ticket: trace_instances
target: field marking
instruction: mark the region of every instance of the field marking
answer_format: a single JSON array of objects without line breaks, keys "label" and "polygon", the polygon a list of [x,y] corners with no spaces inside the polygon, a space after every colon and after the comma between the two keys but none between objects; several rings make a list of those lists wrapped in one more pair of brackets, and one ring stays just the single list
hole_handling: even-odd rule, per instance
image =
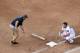
[{"label": "field marking", "polygon": [[48,47],[43,47],[45,48],[42,48],[31,53],[39,53],[48,49]]},{"label": "field marking", "polygon": [[[42,48],[37,50],[31,53],[39,53],[49,49],[50,48],[52,47],[44,47]],[[62,42],[58,42],[56,46],[62,44],[66,42],[64,41],[60,41]],[[75,39],[79,37],[80,37],[80,35],[79,35],[75,37]],[[55,47],[54,45],[53,49]]]},{"label": "field marking", "polygon": [[[37,50],[31,53],[39,53],[49,49],[50,48],[52,47],[44,47],[42,48]],[[66,41],[62,41],[58,43],[58,45],[62,44]],[[57,45],[56,44],[56,46],[57,46]],[[55,47],[55,46],[54,45],[54,47]]]},{"label": "field marking", "polygon": [[77,53],[77,52],[80,53],[79,51],[80,49],[80,47],[76,47],[76,48],[69,50],[63,53],[72,53],[76,52]]}]

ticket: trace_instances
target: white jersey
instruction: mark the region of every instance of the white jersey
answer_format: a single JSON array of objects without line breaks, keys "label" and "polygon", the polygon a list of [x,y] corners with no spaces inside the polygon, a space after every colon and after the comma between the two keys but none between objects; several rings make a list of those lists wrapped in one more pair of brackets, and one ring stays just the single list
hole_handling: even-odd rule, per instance
[{"label": "white jersey", "polygon": [[[73,43],[74,41],[75,36],[75,32],[74,28],[67,26],[66,28],[62,27],[62,31],[63,31],[61,34],[61,36],[63,36],[65,40],[69,41],[69,43]],[[66,34],[69,33],[69,35],[67,36],[64,35]]]},{"label": "white jersey", "polygon": [[75,34],[75,30],[72,28],[70,28],[70,32],[71,34]]},{"label": "white jersey", "polygon": [[[69,33],[70,35],[71,36],[75,36],[75,31],[72,27],[68,26],[65,28],[62,27],[63,32]],[[72,34],[73,34],[74,35],[72,35]]]},{"label": "white jersey", "polygon": [[65,32],[70,33],[70,27],[68,25],[66,28],[62,27],[62,31]]}]

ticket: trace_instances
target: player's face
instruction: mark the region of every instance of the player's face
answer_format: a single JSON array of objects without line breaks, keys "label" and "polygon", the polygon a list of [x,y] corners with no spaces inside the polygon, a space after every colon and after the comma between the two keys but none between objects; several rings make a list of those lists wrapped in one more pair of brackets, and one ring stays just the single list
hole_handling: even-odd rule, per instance
[{"label": "player's face", "polygon": [[66,28],[68,26],[64,24],[63,23],[63,27]]}]

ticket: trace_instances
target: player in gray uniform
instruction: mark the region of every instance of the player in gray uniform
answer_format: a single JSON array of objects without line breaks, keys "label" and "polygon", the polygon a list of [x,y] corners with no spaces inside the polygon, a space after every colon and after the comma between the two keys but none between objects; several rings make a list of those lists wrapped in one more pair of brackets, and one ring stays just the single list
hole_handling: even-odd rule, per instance
[{"label": "player in gray uniform", "polygon": [[26,18],[28,18],[28,16],[26,15],[21,16],[17,17],[11,22],[10,27],[13,32],[11,43],[14,44],[18,44],[18,42],[16,42],[17,39],[19,35],[19,31],[18,28],[22,28],[21,29],[24,34],[23,23]]}]

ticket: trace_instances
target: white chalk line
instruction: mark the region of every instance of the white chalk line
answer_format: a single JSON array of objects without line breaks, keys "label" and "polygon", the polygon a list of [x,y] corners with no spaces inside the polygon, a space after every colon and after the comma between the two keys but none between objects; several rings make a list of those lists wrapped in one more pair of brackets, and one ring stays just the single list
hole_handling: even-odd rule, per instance
[{"label": "white chalk line", "polygon": [[[31,53],[39,53],[49,49],[51,47],[44,47],[42,48],[37,50]],[[59,45],[65,43],[65,41],[62,41],[57,44]],[[75,39],[79,37],[80,37],[80,35],[79,35],[75,37]],[[56,46],[57,46],[57,45],[56,44]]]},{"label": "white chalk line", "polygon": [[[39,53],[49,49],[51,47],[45,47],[43,48],[42,48],[31,53]],[[57,44],[59,45],[65,42],[66,41],[62,41]]]},{"label": "white chalk line", "polygon": [[48,47],[43,47],[45,48],[42,48],[31,53],[39,53],[48,49]]},{"label": "white chalk line", "polygon": [[76,48],[69,50],[63,53],[73,53],[75,52],[78,53],[76,52],[80,53],[80,47],[76,47]]}]

